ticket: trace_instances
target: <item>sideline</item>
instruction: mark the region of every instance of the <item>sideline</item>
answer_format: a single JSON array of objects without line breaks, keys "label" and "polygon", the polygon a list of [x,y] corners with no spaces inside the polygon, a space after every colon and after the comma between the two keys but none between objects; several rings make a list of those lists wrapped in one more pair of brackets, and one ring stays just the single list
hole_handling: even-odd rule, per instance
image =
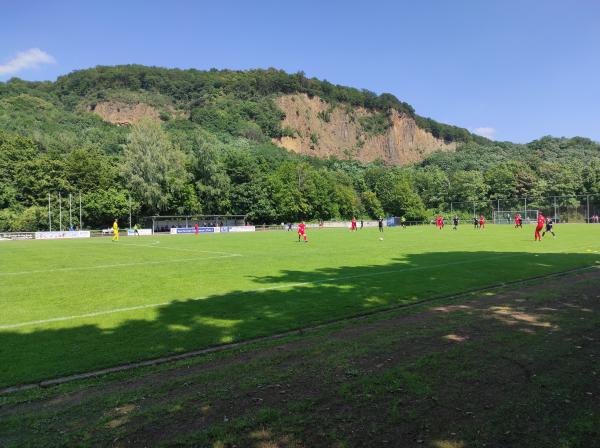
[{"label": "sideline", "polygon": [[[39,270],[8,272],[0,272],[0,277],[5,276],[12,276],[36,274],[43,273],[62,272],[79,271],[111,268],[118,267],[127,267],[145,265],[180,263],[192,261],[218,259],[236,257],[240,257],[243,255],[231,253],[232,254],[222,255],[211,257],[198,257],[182,259],[162,260],[141,262],[123,263],[76,267],[71,267]],[[0,329],[4,328],[0,325]]]},{"label": "sideline", "polygon": [[103,376],[110,374],[174,362],[217,352],[223,352],[257,343],[278,340],[286,337],[315,331],[338,323],[359,321],[368,317],[380,315],[396,310],[413,308],[428,303],[444,300],[454,300],[470,294],[493,290],[505,287],[525,284],[556,277],[562,277],[572,274],[600,268],[598,265],[590,265],[564,271],[530,277],[525,279],[499,283],[485,287],[475,288],[449,295],[432,297],[408,304],[402,304],[366,312],[350,317],[327,321],[317,325],[292,329],[288,331],[268,336],[250,339],[243,341],[209,347],[204,349],[150,359],[138,362],[124,364],[106,368],[26,384],[16,385],[0,389],[0,396],[33,389],[53,387],[67,383]]},{"label": "sideline", "polygon": [[[197,253],[195,254],[202,253],[212,254],[227,255],[232,255],[228,252],[215,251],[199,250],[193,249],[172,247],[164,246],[160,246],[160,240],[155,240],[149,244],[130,243],[126,242],[120,242],[112,246],[117,247],[146,247],[156,249],[168,250],[175,251]],[[101,243],[104,244],[104,241]]]}]

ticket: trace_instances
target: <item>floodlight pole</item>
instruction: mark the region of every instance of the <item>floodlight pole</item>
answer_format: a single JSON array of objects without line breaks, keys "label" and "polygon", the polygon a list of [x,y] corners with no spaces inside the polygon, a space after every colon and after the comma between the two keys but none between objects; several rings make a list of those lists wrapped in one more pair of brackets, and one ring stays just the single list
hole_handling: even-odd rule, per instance
[{"label": "floodlight pole", "polygon": [[72,195],[73,194],[69,193],[69,230],[71,230],[72,226]]},{"label": "floodlight pole", "polygon": [[52,227],[51,208],[51,195],[52,194],[48,193],[48,215],[49,227],[49,231],[52,231]]},{"label": "floodlight pole", "polygon": [[587,195],[586,198],[587,202],[586,217],[586,223],[589,223],[589,195]]},{"label": "floodlight pole", "polygon": [[132,226],[132,213],[131,200],[131,196],[129,196],[129,227],[131,230]]},{"label": "floodlight pole", "polygon": [[554,217],[555,221],[557,218],[558,212],[557,214],[557,209],[556,196],[554,196]]},{"label": "floodlight pole", "polygon": [[59,192],[59,231],[62,231],[62,201],[61,192]]},{"label": "floodlight pole", "polygon": [[79,193],[79,230],[82,230],[83,228],[82,215],[82,203],[81,190]]}]

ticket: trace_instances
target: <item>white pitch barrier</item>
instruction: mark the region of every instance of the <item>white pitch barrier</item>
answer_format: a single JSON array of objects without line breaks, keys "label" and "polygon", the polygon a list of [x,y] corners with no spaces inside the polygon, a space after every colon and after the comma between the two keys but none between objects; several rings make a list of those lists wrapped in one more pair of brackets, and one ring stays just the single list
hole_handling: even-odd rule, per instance
[{"label": "white pitch barrier", "polygon": [[38,239],[46,240],[51,239],[63,239],[86,238],[91,238],[91,231],[46,231],[44,232],[35,232],[33,237],[37,240]]},{"label": "white pitch barrier", "polygon": [[138,236],[136,235],[143,236],[152,236],[153,234],[152,229],[146,228],[142,228],[144,229],[137,229],[137,235],[135,229],[128,229],[127,231],[127,235],[130,236]]}]

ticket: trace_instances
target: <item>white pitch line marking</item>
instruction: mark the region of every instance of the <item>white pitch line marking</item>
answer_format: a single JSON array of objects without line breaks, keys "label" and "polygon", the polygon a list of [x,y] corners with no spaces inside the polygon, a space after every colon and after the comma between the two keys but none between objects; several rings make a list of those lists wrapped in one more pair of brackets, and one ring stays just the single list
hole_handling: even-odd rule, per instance
[{"label": "white pitch line marking", "polygon": [[45,273],[78,271],[99,269],[114,268],[137,266],[174,263],[182,263],[192,261],[218,259],[237,257],[241,257],[241,254],[228,254],[226,255],[220,255],[212,257],[197,257],[181,259],[140,262],[123,263],[88,266],[84,267],[74,267],[58,268],[42,270],[21,271],[15,272],[0,272],[0,276],[12,276]]},{"label": "white pitch line marking", "polygon": [[228,255],[232,254],[227,252],[214,251],[200,250],[184,248],[175,248],[171,247],[159,246],[160,240],[150,244],[145,244],[129,243],[119,242],[114,245],[114,247],[145,247],[149,248],[167,250],[188,252],[197,253],[206,253]]},{"label": "white pitch line marking", "polygon": [[[228,296],[238,296],[255,292],[260,292],[272,290],[304,286],[326,283],[331,283],[342,280],[385,275],[396,273],[430,269],[486,261],[524,255],[519,252],[476,259],[470,259],[458,261],[450,263],[443,263],[434,265],[407,267],[407,268],[383,271],[374,273],[368,273],[349,276],[330,278],[306,282],[301,282],[271,286],[271,287],[260,288],[243,291],[236,293],[226,293],[221,295]],[[64,321],[81,319],[142,309],[154,308],[171,304],[179,299],[172,300],[174,301],[149,304],[123,308],[118,308],[83,314],[59,317],[35,321],[23,322],[14,324],[0,325],[0,330],[4,330]],[[188,301],[195,301],[204,300],[212,296],[200,296],[183,300]],[[568,252],[586,245],[558,252],[546,253],[547,255]]]},{"label": "white pitch line marking", "polygon": [[[350,276],[338,277],[312,281],[292,283],[248,290],[236,293],[225,293],[224,296],[237,296],[257,292],[296,287],[306,286],[315,284],[330,283],[342,280],[385,275],[395,273],[429,269],[454,265],[473,263],[486,260],[521,255],[516,253],[492,257],[482,258],[475,260],[472,259],[434,265],[409,267],[409,268],[391,270],[374,273],[359,274]],[[84,314],[58,317],[54,318],[4,325],[0,325],[0,330],[4,330],[64,321],[81,319],[117,313],[165,306],[177,301],[177,298],[170,302],[164,302],[121,308],[112,309]],[[197,301],[204,300],[212,296],[200,296],[186,299],[184,301]]]}]

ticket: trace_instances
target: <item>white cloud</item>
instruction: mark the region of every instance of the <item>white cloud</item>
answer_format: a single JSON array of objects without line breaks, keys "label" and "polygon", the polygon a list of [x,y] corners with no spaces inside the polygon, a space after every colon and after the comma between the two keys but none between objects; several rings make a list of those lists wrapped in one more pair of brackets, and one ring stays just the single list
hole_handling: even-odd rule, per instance
[{"label": "white cloud", "polygon": [[52,56],[38,48],[33,48],[26,51],[17,53],[16,57],[15,57],[4,64],[0,65],[0,75],[14,74],[26,69],[32,68],[36,68],[43,64],[52,64],[57,62]]},{"label": "white cloud", "polygon": [[474,129],[473,128],[472,132],[478,135],[488,138],[492,138],[496,132],[496,129],[491,127],[479,127]]}]

